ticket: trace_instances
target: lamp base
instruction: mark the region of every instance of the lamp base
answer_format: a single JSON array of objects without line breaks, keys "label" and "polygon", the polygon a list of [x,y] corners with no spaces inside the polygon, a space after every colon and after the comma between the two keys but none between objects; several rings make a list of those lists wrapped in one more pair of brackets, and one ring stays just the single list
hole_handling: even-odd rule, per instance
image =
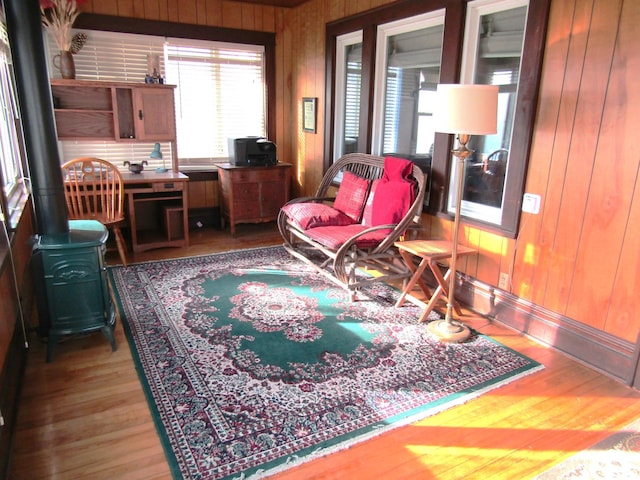
[{"label": "lamp base", "polygon": [[471,332],[469,328],[460,322],[454,321],[448,321],[445,319],[431,321],[427,326],[427,331],[432,335],[443,342],[456,343],[462,342],[469,338]]},{"label": "lamp base", "polygon": [[164,173],[168,171],[167,168],[161,167],[159,167],[154,170],[158,173]]}]

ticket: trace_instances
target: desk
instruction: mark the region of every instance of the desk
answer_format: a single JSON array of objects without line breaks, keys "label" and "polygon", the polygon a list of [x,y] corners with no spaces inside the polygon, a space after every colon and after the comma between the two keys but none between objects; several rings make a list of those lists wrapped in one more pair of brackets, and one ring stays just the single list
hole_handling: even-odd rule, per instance
[{"label": "desk", "polygon": [[[438,299],[442,297],[448,299],[449,286],[447,282],[452,272],[450,267],[443,276],[439,267],[438,262],[443,260],[450,259],[452,255],[452,242],[447,240],[412,240],[396,242],[395,244],[405,263],[413,273],[411,278],[404,288],[395,306],[400,307],[407,299],[416,304],[425,307],[419,319],[420,323],[424,321],[435,306]],[[439,284],[433,294],[420,277],[428,266]],[[409,294],[417,283],[428,300],[427,304]],[[458,257],[475,253],[475,250],[458,244],[457,251]],[[450,300],[458,315],[462,314],[459,306],[454,299]],[[413,261],[413,257],[422,258],[417,268]]]},{"label": "desk", "polygon": [[172,246],[181,247],[189,245],[188,213],[188,177],[184,174],[171,171],[160,173],[153,171],[144,171],[138,174],[127,172],[122,173],[124,183],[133,251],[138,252],[155,248]]}]

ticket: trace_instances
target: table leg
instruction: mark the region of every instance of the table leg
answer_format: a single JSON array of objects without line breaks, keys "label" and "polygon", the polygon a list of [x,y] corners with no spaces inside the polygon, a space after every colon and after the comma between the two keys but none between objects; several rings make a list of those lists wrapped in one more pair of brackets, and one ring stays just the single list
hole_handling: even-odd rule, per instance
[{"label": "table leg", "polygon": [[414,265],[412,257],[408,252],[401,250],[399,251],[406,265],[413,273],[410,279],[403,289],[402,293],[395,305],[397,308],[404,304],[406,297],[416,284],[417,283],[428,298],[430,296],[430,292],[426,284],[422,281],[421,277],[429,263],[426,257],[422,259],[418,267]]},{"label": "table leg", "polygon": [[[431,261],[429,265],[432,272],[438,283],[439,293],[443,296],[449,301],[450,301],[458,315],[462,315],[462,311],[458,303],[453,299],[449,299],[449,287],[448,283],[451,273],[451,268],[448,268],[444,276],[442,274],[439,268],[437,261]],[[436,297],[435,292],[432,301]]]}]

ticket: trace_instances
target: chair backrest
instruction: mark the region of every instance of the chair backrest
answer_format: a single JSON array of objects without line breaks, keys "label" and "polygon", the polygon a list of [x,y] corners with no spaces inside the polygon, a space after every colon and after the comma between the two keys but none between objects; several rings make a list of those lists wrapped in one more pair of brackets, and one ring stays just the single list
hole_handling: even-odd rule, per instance
[{"label": "chair backrest", "polygon": [[[328,197],[331,189],[337,186],[337,179],[341,177],[341,172],[349,171],[361,177],[371,180],[382,178],[384,171],[384,156],[377,156],[361,153],[350,153],[339,158],[327,170],[316,192],[316,197],[323,198]],[[427,185],[427,176],[416,163],[412,169],[412,177],[415,182],[415,196],[412,204],[404,217],[381,243],[375,248],[374,252],[387,250],[411,226],[419,225],[421,217]]]},{"label": "chair backrest", "polygon": [[116,166],[105,160],[92,157],[84,157],[71,160],[62,165],[62,169],[66,201],[70,219],[94,219],[106,224],[122,221],[124,217],[124,187],[122,175]]}]

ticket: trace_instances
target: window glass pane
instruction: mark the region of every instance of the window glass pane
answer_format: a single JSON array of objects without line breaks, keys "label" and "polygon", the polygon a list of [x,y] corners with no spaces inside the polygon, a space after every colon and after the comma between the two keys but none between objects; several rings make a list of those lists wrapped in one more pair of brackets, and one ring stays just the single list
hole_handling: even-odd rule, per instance
[{"label": "window glass pane", "polygon": [[338,37],[336,44],[336,104],[335,113],[334,158],[336,159],[345,154],[357,151],[357,147],[360,131],[360,108],[362,73],[362,31]]},{"label": "window glass pane", "polygon": [[440,11],[379,26],[378,44],[383,46],[378,52],[376,79],[376,104],[374,118],[381,118],[380,124],[374,126],[374,143],[372,151],[385,155],[396,155],[424,162],[427,169],[430,163],[435,134],[432,118],[433,97],[440,75],[443,34],[444,13]]},{"label": "window glass pane", "polygon": [[[527,2],[508,0],[498,1],[478,0],[469,4],[468,23],[469,27],[465,41],[465,59],[467,63],[463,64],[463,81],[469,83],[499,85],[498,112],[498,126],[496,134],[488,136],[472,136],[468,146],[474,151],[465,164],[462,211],[462,215],[497,224],[501,224],[505,186],[509,165],[509,155],[515,114],[520,66],[527,12]],[[450,188],[449,209],[452,212],[455,205],[453,201],[454,188]]]}]

